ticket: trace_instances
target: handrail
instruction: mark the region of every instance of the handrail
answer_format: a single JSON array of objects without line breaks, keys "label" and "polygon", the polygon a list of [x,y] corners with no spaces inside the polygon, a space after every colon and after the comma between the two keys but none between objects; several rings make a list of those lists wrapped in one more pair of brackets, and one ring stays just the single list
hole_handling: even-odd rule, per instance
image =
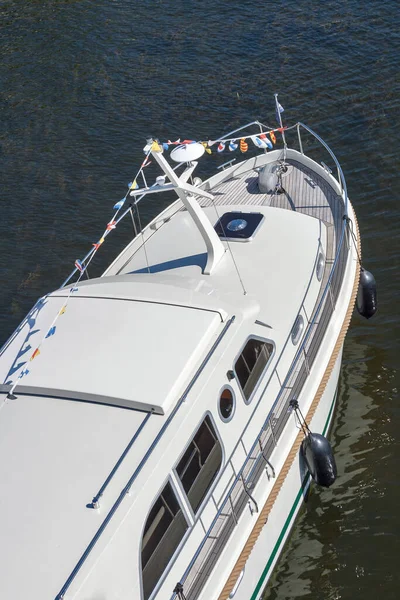
[{"label": "handrail", "polygon": [[87,504],[87,508],[97,509],[100,507],[99,502],[100,498],[103,496],[104,492],[113,478],[135,442],[152,414],[152,411],[148,412],[122,453],[104,482],[97,493],[96,493],[91,502]]},{"label": "handrail", "polygon": [[[323,292],[315,312],[313,318],[309,323],[302,342],[295,356],[273,404],[246,458],[238,472],[213,520],[179,582],[183,584],[197,559],[217,521],[223,512],[236,485],[242,476],[245,469],[278,403],[281,398],[292,375],[299,362],[303,352],[310,337],[317,319],[324,303],[335,271],[344,240],[347,223],[343,218],[343,224],[340,233],[339,241],[336,247],[336,252],[333,264]],[[341,181],[337,181],[343,190],[342,195],[344,206],[344,216],[348,216],[348,203],[347,188],[343,172],[337,159],[333,152],[325,142],[314,131],[304,124],[299,122],[296,126],[301,126],[314,136],[328,152],[334,161],[337,168]],[[176,599],[176,593],[173,593],[170,600]],[[274,368],[275,373],[277,370],[278,364]]]},{"label": "handrail", "polygon": [[299,121],[298,125],[302,126],[306,130],[314,136],[328,152],[334,161],[338,171],[339,176],[339,180],[338,182],[343,190],[345,198],[345,215],[347,216],[348,201],[347,188],[343,172],[339,163],[334,153],[324,141],[324,140],[310,128]]}]

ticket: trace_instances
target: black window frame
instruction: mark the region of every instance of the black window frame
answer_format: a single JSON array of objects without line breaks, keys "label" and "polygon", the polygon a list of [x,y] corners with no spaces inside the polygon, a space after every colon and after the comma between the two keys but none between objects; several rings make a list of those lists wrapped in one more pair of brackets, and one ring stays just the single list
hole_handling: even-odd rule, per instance
[{"label": "black window frame", "polygon": [[[275,343],[270,339],[266,338],[256,335],[249,335],[242,346],[234,361],[233,370],[238,387],[239,388],[245,403],[246,404],[250,404],[265,374],[271,363],[271,361],[275,353]],[[271,346],[271,351],[267,361],[248,397],[246,396],[244,386],[243,388],[237,371],[236,366],[246,347],[251,340],[258,341]],[[251,370],[246,383],[250,377],[252,372]]]},{"label": "black window frame", "polygon": [[[189,519],[186,508],[182,503],[180,496],[180,489],[178,492],[174,481],[170,475],[162,485],[147,514],[143,529],[142,530],[141,541],[139,550],[140,566],[140,573],[141,595],[142,600],[150,600],[158,590],[170,568],[171,563],[176,555],[180,550],[192,528],[192,524]],[[146,527],[151,514],[164,492],[169,485],[178,506],[178,510],[174,517],[180,512],[183,519],[186,524],[185,529],[177,544],[174,548],[168,560],[161,571],[157,581],[150,592],[146,594],[144,583],[144,570],[151,558],[146,561],[146,565],[143,565],[143,540],[147,532]],[[169,528],[173,521],[171,521],[156,546],[151,556],[154,555]]]},{"label": "black window frame", "polygon": [[[224,464],[224,447],[215,422],[210,412],[206,412],[203,416],[201,420],[189,440],[174,467],[173,471],[180,489],[186,500],[188,508],[194,521],[201,514],[203,506],[207,501],[218,480],[218,476],[222,472]],[[194,441],[196,436],[207,419],[209,419],[216,440],[219,445],[221,455],[218,468],[215,472],[206,491],[195,509],[194,509],[183,482],[179,474],[178,469],[179,466],[191,445]],[[207,460],[213,450],[213,448],[205,459]]]}]

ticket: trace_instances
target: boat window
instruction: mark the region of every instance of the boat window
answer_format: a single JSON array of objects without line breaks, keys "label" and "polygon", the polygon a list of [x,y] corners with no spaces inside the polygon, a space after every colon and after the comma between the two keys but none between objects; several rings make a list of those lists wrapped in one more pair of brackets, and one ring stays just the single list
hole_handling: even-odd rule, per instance
[{"label": "boat window", "polygon": [[146,523],[143,535],[141,556],[142,562],[142,572],[144,599],[147,600],[150,596],[161,576],[188,528],[188,525],[170,483],[167,483],[151,510]]},{"label": "boat window", "polygon": [[246,344],[235,364],[235,371],[238,381],[246,400],[249,400],[261,377],[273,352],[273,344],[258,339],[250,338]]},{"label": "boat window", "polygon": [[212,484],[220,468],[222,461],[222,449],[214,428],[209,417],[207,416],[197,431],[195,435],[177,466],[176,471],[186,493],[190,504],[194,512],[196,513]]},{"label": "boat window", "polygon": [[291,336],[292,343],[295,345],[297,344],[303,332],[304,326],[304,320],[302,316],[298,315],[292,329]]},{"label": "boat window", "polygon": [[233,392],[231,388],[228,387],[223,389],[220,395],[218,408],[221,419],[226,422],[230,420],[233,416],[234,411],[235,407],[235,397]]}]

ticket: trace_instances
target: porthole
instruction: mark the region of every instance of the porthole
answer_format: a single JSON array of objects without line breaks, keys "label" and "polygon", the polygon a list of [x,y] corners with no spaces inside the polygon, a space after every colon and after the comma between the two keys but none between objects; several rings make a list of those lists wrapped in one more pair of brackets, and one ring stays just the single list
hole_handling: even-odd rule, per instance
[{"label": "porthole", "polygon": [[302,334],[304,327],[304,320],[302,316],[298,315],[292,329],[291,336],[292,342],[295,346],[297,344]]},{"label": "porthole", "polygon": [[321,281],[323,276],[325,265],[325,258],[323,254],[324,253],[320,253],[318,257],[317,263],[316,266],[316,274],[318,281]]},{"label": "porthole", "polygon": [[229,387],[225,387],[221,392],[218,405],[218,408],[221,419],[226,422],[230,421],[233,416],[235,408],[235,396],[233,390]]}]

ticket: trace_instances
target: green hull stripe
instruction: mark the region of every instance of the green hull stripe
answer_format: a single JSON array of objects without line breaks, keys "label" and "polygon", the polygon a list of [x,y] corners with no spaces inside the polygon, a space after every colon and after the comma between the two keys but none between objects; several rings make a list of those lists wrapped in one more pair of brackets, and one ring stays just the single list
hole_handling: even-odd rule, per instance
[{"label": "green hull stripe", "polygon": [[[295,500],[293,505],[287,518],[272,552],[268,561],[264,569],[260,579],[252,595],[250,600],[256,600],[271,565],[275,558],[277,552],[286,533],[288,527],[298,505],[302,497],[303,493],[303,489],[301,488],[298,493]],[[335,403],[337,395],[337,388],[336,390],[333,401],[329,411],[327,419],[322,435],[325,435],[331,418]]]}]

